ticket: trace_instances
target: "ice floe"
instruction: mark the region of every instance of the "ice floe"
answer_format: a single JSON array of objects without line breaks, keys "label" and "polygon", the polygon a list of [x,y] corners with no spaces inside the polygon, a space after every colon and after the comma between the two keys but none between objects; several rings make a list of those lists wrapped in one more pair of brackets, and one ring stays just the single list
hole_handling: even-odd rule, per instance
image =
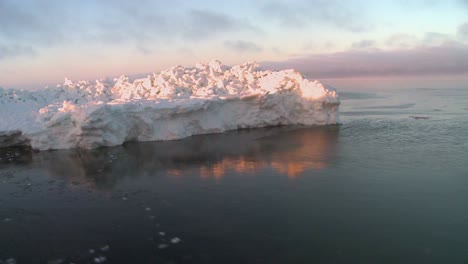
[{"label": "ice floe", "polygon": [[285,125],[318,125],[337,124],[338,117],[339,98],[334,90],[319,82],[306,79],[296,70],[273,71],[263,70],[255,62],[229,67],[217,61],[197,64],[193,67],[176,66],[141,79],[131,81],[127,75],[113,80],[82,81],[74,82],[65,78],[65,84],[36,91],[6,89],[0,88],[0,147],[17,146],[30,146],[37,150],[78,148],[94,148],[102,146],[116,146],[128,141],[149,141],[178,139],[198,134],[217,133],[235,129]]}]

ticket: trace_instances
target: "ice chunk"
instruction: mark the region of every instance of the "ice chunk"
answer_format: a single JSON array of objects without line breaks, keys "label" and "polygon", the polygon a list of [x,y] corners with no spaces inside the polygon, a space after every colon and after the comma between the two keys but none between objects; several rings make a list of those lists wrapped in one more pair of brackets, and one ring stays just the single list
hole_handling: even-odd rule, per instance
[{"label": "ice chunk", "polygon": [[103,251],[107,251],[111,248],[110,247],[109,245],[105,245],[101,247],[100,250]]},{"label": "ice chunk", "polygon": [[182,241],[181,240],[181,239],[177,237],[175,237],[171,239],[171,243],[176,244]]},{"label": "ice chunk", "polygon": [[339,100],[336,92],[318,81],[312,81],[303,78],[299,72],[293,70],[273,71],[262,71],[257,63],[250,63],[229,67],[217,61],[206,63],[200,63],[190,69],[179,66],[153,74],[145,78],[131,81],[127,75],[113,80],[99,80],[95,82],[80,81],[76,82],[66,79],[63,85],[32,92],[23,90],[4,89],[0,88],[0,147],[24,145],[40,150],[74,148],[90,148],[119,145],[127,141],[149,141],[178,139],[198,134],[216,133],[241,128],[250,128],[281,125],[319,125],[334,124],[338,122],[338,114]]},{"label": "ice chunk", "polygon": [[[17,263],[16,259],[12,258],[7,258],[9,259],[6,259],[4,263],[6,264],[15,264]],[[0,263],[3,263],[1,260],[0,259]]]},{"label": "ice chunk", "polygon": [[103,263],[108,259],[104,256],[97,256],[99,257],[95,257],[94,260],[95,263]]},{"label": "ice chunk", "polygon": [[165,249],[166,248],[170,246],[166,244],[159,244],[158,247],[158,249]]}]

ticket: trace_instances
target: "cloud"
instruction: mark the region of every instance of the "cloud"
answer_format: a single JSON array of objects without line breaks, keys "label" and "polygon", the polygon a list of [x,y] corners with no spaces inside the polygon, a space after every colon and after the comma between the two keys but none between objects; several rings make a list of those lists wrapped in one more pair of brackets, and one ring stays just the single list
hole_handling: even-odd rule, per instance
[{"label": "cloud", "polygon": [[262,51],[263,50],[261,47],[254,43],[249,41],[238,40],[236,41],[228,41],[224,42],[224,45],[225,47],[234,51],[243,53],[244,52],[253,52],[257,53]]},{"label": "cloud", "polygon": [[285,53],[281,48],[277,46],[273,46],[272,48],[271,46],[271,51],[275,54],[280,55],[284,55]]},{"label": "cloud", "polygon": [[51,4],[51,1],[36,1],[29,3],[25,1],[2,0],[0,3],[0,32],[0,40],[8,39],[17,42],[23,42],[47,45],[51,45],[64,38],[64,28],[70,26],[69,21],[62,19],[56,19],[62,16],[67,17],[68,11],[65,6],[59,7]]},{"label": "cloud", "polygon": [[422,38],[417,38],[416,36],[403,33],[394,34],[388,38],[385,42],[386,45],[391,48],[409,49],[421,46],[439,46],[445,43],[453,42],[454,41],[453,37],[448,34],[446,34],[435,32],[426,32]]},{"label": "cloud", "polygon": [[393,2],[395,2],[404,10],[410,11],[410,12],[423,10],[425,9],[429,9],[437,7],[440,3],[440,1],[436,0],[410,0],[412,1],[404,0],[400,0],[396,1]]},{"label": "cloud", "polygon": [[301,26],[301,27],[307,24],[307,19],[301,11],[299,15],[297,11],[298,8],[291,5],[283,4],[285,3],[276,2],[272,1],[262,7],[261,11],[265,16],[270,17],[274,19],[278,22],[284,26],[294,27]]},{"label": "cloud", "polygon": [[314,78],[334,78],[357,77],[390,76],[436,75],[451,74],[468,74],[468,46],[458,43],[453,42],[434,47],[422,46],[410,49],[384,50],[351,50],[329,54],[319,54],[306,56],[278,62],[267,62],[263,63],[264,67],[277,70],[288,68],[294,68]]},{"label": "cloud", "polygon": [[220,35],[241,32],[257,32],[258,30],[247,21],[240,19],[228,14],[208,10],[181,8],[161,0],[143,0],[136,4],[129,1],[121,0],[109,1],[111,0],[92,1],[88,0],[72,1],[44,0],[40,1],[26,0],[21,1],[9,0],[0,0],[0,43],[17,43],[22,46],[31,46],[39,52],[44,49],[53,48],[57,46],[79,45],[85,42],[87,46],[95,44],[102,44],[114,46],[128,44],[134,45],[137,50],[145,53],[151,50],[149,46],[154,44],[167,45],[167,41],[178,40],[202,41]]},{"label": "cloud", "polygon": [[423,45],[441,45],[447,42],[453,41],[452,40],[451,35],[434,32],[427,32],[422,40]]},{"label": "cloud", "polygon": [[459,26],[457,32],[457,36],[462,39],[467,39],[468,41],[468,22],[465,23]]},{"label": "cloud", "polygon": [[[151,3],[142,2],[138,5],[132,4],[128,1],[117,0],[115,4],[110,1],[104,0],[97,2],[97,6],[92,7],[94,12],[89,11],[92,14],[84,25],[76,30],[78,31],[74,33],[79,35],[81,40],[102,42],[106,44],[119,44],[127,42],[137,42],[140,48],[144,42],[157,38],[169,35],[171,25],[169,22],[167,15],[163,14],[158,7],[158,1]],[[96,15],[96,10],[100,14]]]},{"label": "cloud", "polygon": [[371,40],[360,40],[362,41],[352,43],[351,48],[356,49],[365,49],[375,47],[375,41]]},{"label": "cloud", "polygon": [[272,1],[262,7],[260,11],[265,16],[274,20],[283,26],[294,28],[307,26],[312,23],[322,23],[334,26],[347,31],[358,32],[368,31],[370,29],[370,25],[363,23],[363,16],[362,7],[357,4],[350,5],[348,1],[334,0],[300,0],[298,1],[290,1],[284,2],[276,1]]},{"label": "cloud", "polygon": [[186,24],[181,28],[184,33],[183,37],[190,39],[199,39],[208,38],[220,33],[225,33],[229,32],[246,30],[251,31],[255,30],[253,26],[243,21],[238,20],[231,16],[226,14],[205,10],[199,10],[195,9],[188,12],[186,19]]},{"label": "cloud", "polygon": [[415,36],[404,33],[396,33],[398,34],[394,34],[388,38],[385,42],[388,46],[396,48],[408,48],[416,46],[419,44],[419,41]]},{"label": "cloud", "polygon": [[93,31],[96,38],[110,43],[131,41],[139,43],[140,47],[145,42],[156,40],[164,41],[176,39],[181,39],[195,41],[199,41],[211,38],[218,35],[243,31],[255,31],[254,27],[248,23],[226,14],[207,10],[191,9],[181,13],[159,12],[152,8],[137,8],[133,7],[129,9],[117,9],[110,11],[108,15],[97,23],[97,28]]},{"label": "cloud", "polygon": [[8,45],[0,45],[0,61],[4,59],[21,56],[32,56],[36,55],[36,51],[30,46],[12,45],[6,46]]}]

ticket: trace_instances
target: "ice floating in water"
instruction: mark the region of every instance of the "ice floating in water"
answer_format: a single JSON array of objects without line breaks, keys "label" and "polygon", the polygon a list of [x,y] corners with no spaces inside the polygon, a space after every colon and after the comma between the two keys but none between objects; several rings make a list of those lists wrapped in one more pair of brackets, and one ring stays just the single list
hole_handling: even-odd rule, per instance
[{"label": "ice floating in water", "polygon": [[175,237],[171,239],[171,243],[176,244],[182,241],[181,240],[181,239],[177,237]]},{"label": "ice floating in water", "polygon": [[105,245],[101,247],[100,250],[102,251],[106,251],[110,250],[110,246],[109,245]]},{"label": "ice floating in water", "polygon": [[281,125],[324,125],[337,123],[339,100],[336,92],[317,81],[311,81],[303,78],[299,72],[293,70],[273,71],[262,71],[256,63],[250,63],[229,67],[216,61],[187,68],[179,66],[131,82],[126,75],[111,81],[98,80],[94,83],[85,81],[73,82],[67,79],[63,85],[38,91],[10,90],[0,89],[0,147],[28,145],[35,149],[95,148],[101,146],[112,146],[119,145],[127,141],[149,141],[178,139],[198,134],[215,133],[242,128],[250,128]]},{"label": "ice floating in water", "polygon": [[102,263],[106,261],[108,259],[104,256],[97,256],[99,257],[95,257],[94,260],[95,263]]},{"label": "ice floating in water", "polygon": [[165,249],[166,248],[170,246],[166,244],[159,244],[158,247],[158,249]]},{"label": "ice floating in water", "polygon": [[[17,263],[16,259],[12,258],[7,258],[9,259],[6,259],[4,263],[6,264],[15,264]],[[3,263],[1,260],[0,259],[0,263]]]}]

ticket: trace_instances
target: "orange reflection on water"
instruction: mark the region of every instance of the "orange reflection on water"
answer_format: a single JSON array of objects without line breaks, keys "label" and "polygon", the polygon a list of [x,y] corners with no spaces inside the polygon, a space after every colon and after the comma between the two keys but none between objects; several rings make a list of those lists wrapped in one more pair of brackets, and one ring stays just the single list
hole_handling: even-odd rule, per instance
[{"label": "orange reflection on water", "polygon": [[167,171],[167,174],[175,177],[181,177],[183,176],[183,172],[180,170],[175,169],[171,169]]},{"label": "orange reflection on water", "polygon": [[295,178],[301,175],[305,170],[312,169],[325,169],[328,165],[328,161],[332,145],[335,143],[331,141],[330,134],[324,133],[322,130],[322,133],[303,133],[299,135],[297,139],[301,143],[293,150],[274,153],[272,156],[271,168],[272,167],[279,172],[285,174],[290,178]]},{"label": "orange reflection on water", "polygon": [[278,128],[202,136],[180,141],[157,142],[149,143],[136,143],[114,148],[106,148],[94,150],[85,150],[81,149],[38,153],[31,156],[24,162],[33,162],[45,167],[50,176],[65,179],[74,187],[83,187],[102,191],[111,190],[122,178],[135,178],[148,175],[158,176],[160,172],[175,178],[183,179],[186,175],[195,174],[203,179],[221,179],[230,172],[239,175],[259,175],[264,170],[273,170],[292,179],[302,176],[307,170],[316,169],[323,169],[330,165],[338,136],[338,127],[322,127],[291,130],[290,128]]},{"label": "orange reflection on water", "polygon": [[212,178],[217,179],[221,179],[228,171],[233,171],[239,174],[246,174],[253,175],[260,170],[265,168],[269,166],[268,163],[249,160],[247,156],[242,156],[238,157],[225,157],[219,162],[210,166],[202,166],[200,169],[200,177],[204,179]]},{"label": "orange reflection on water", "polygon": [[[276,171],[292,179],[299,177],[307,170],[314,169],[323,169],[327,167],[337,137],[337,133],[326,129],[305,129],[288,133],[282,137],[275,136],[271,138],[261,139],[252,143],[252,151],[247,154],[242,154],[238,156],[225,156],[219,161],[208,165],[204,165],[199,168],[200,177],[204,179],[220,179],[230,172],[236,172],[237,174],[254,175],[263,169],[272,168]],[[184,174],[183,170],[170,170],[169,175],[180,176]]]}]

